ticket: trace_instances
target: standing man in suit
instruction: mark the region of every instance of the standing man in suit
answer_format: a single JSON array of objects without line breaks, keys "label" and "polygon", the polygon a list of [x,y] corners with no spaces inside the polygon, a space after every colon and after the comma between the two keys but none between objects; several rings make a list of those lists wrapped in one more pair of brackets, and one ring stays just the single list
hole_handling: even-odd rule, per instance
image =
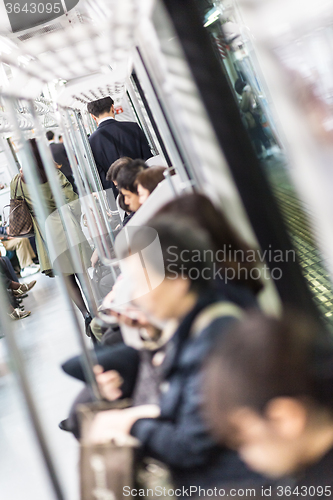
[{"label": "standing man in suit", "polygon": [[122,157],[129,157],[133,159],[141,159],[146,160],[152,156],[147,140],[143,132],[136,122],[121,122],[115,120],[114,102],[111,96],[88,103],[87,110],[98,125],[97,130],[90,136],[89,140],[101,181],[104,189],[112,189],[116,197],[117,191],[115,186],[112,181],[106,180],[106,175],[112,163]]},{"label": "standing man in suit", "polygon": [[77,193],[75,182],[72,171],[66,151],[63,143],[55,143],[54,138],[54,134],[51,130],[46,133],[47,140],[48,139],[54,161],[60,166],[60,171],[64,174],[68,181],[72,184],[74,192]]}]

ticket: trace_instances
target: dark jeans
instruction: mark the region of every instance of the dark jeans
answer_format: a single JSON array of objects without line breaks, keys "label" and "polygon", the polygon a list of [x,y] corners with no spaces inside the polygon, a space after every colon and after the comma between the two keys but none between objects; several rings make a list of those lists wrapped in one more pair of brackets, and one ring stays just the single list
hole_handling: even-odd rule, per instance
[{"label": "dark jeans", "polygon": [[0,261],[2,264],[2,269],[3,271],[10,280],[18,283],[19,281],[12,265],[10,260],[6,255],[5,257],[1,257]]}]

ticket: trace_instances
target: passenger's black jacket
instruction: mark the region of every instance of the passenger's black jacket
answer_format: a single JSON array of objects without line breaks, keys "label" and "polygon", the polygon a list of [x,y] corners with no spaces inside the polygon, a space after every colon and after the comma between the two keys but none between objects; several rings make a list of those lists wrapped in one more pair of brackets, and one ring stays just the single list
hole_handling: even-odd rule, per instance
[{"label": "passenger's black jacket", "polygon": [[212,303],[225,300],[229,302],[232,294],[234,303],[242,307],[256,307],[256,303],[251,293],[246,289],[230,285],[224,286],[224,294],[220,290],[219,295],[212,292],[201,298],[191,313],[186,316],[171,340],[171,351],[165,360],[166,368],[160,403],[161,415],[158,419],[143,419],[136,421],[130,433],[141,441],[143,454],[157,459],[167,464],[171,469],[176,487],[200,486],[205,487],[254,478],[256,475],[249,471],[235,453],[219,446],[210,435],[201,414],[202,393],[201,374],[202,364],[216,337],[224,332],[235,318],[230,316],[216,319],[198,335],[190,338],[189,333],[194,320],[203,309]]},{"label": "passenger's black jacket", "polygon": [[104,189],[112,188],[115,193],[115,187],[112,181],[106,181],[106,175],[112,163],[118,159],[125,156],[135,159],[141,159],[146,160],[152,156],[148,143],[144,134],[140,127],[135,122],[122,122],[112,119],[108,119],[100,124],[95,132],[89,138],[90,144],[101,180]]},{"label": "passenger's black jacket", "polygon": [[51,143],[50,146],[53,158],[58,165],[61,165],[60,171],[68,178],[68,176],[72,176],[72,170],[70,166],[69,160],[64,146],[62,143]]},{"label": "passenger's black jacket", "polygon": [[[333,447],[316,464],[312,465],[305,470],[297,477],[292,489],[294,491],[297,485],[298,486],[298,490],[303,498],[308,499],[315,497],[333,497]],[[322,494],[320,492],[321,486],[324,490]],[[315,495],[313,494],[315,489]]]},{"label": "passenger's black jacket", "polygon": [[60,170],[71,184],[73,187],[74,192],[78,192],[77,191],[72,171],[70,164],[65,147],[62,143],[50,143],[50,147],[54,161],[59,165],[61,165]]}]

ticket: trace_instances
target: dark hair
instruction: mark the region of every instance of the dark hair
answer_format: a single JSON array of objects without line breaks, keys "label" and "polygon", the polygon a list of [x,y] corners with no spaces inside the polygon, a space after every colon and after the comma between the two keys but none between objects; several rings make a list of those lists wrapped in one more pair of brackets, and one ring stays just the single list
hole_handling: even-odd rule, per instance
[{"label": "dark hair", "polygon": [[47,178],[42,160],[38,149],[37,142],[35,138],[29,140],[30,146],[38,168],[39,179],[41,184],[48,182],[48,178]]},{"label": "dark hair", "polygon": [[106,98],[99,99],[88,103],[87,108],[88,112],[98,118],[101,114],[108,113],[110,112],[111,108],[114,103],[113,99],[110,97],[104,97]]},{"label": "dark hair", "polygon": [[146,189],[151,193],[157,186],[161,182],[165,179],[164,173],[166,170],[166,168],[161,166],[154,166],[147,169],[141,172],[137,175],[135,183],[137,187],[138,183],[139,184]]},{"label": "dark hair", "polygon": [[126,212],[130,212],[130,209],[128,205],[126,203],[125,205],[124,196],[120,191],[117,198],[120,208]]},{"label": "dark hair", "polygon": [[46,136],[49,141],[53,140],[55,134],[51,131],[47,131],[46,134]]},{"label": "dark hair", "polygon": [[[211,241],[207,232],[194,224],[192,220],[181,216],[176,220],[167,214],[154,217],[148,221],[146,226],[129,228],[125,235],[122,231],[117,237],[116,250],[121,259],[145,249],[145,265],[152,266],[159,273],[163,264],[165,276],[174,280],[176,276],[188,278],[192,290],[198,292],[209,289],[212,282],[210,278],[213,273],[213,266],[211,261],[206,258],[206,252],[210,253],[212,249]],[[181,259],[184,252],[190,255],[194,251],[197,257],[194,263],[189,259]],[[163,261],[160,251],[156,251],[156,232],[158,236],[158,247],[162,253]]]},{"label": "dark hair", "polygon": [[148,168],[148,167],[143,160],[137,159],[128,164],[122,166],[119,171],[117,175],[117,179],[118,189],[125,189],[133,193],[137,194],[137,187],[135,183],[136,178],[139,173]]},{"label": "dark hair", "polygon": [[158,214],[173,214],[177,217],[181,214],[192,219],[194,222],[207,231],[210,236],[215,251],[222,251],[224,256],[223,261],[219,261],[219,267],[234,270],[235,277],[232,281],[249,287],[255,294],[259,292],[263,286],[259,277],[254,275],[250,272],[256,267],[256,262],[248,261],[246,256],[251,250],[237,235],[230,225],[223,213],[217,209],[207,197],[201,194],[196,193],[185,195],[174,199],[159,210]]},{"label": "dark hair", "polygon": [[333,411],[333,355],[332,342],[328,340],[321,328],[303,313],[287,312],[281,320],[255,313],[248,315],[244,321],[238,322],[216,342],[206,364],[206,381],[209,399],[213,398],[219,410],[218,420],[223,424],[229,412],[235,408],[250,407],[259,412],[264,412],[269,401],[278,397],[306,398],[321,405],[328,407]]},{"label": "dark hair", "polygon": [[242,95],[243,90],[247,83],[245,82],[240,78],[238,78],[235,83],[235,88],[236,92],[240,95]]},{"label": "dark hair", "polygon": [[59,142],[62,137],[62,135],[59,135],[58,138]]},{"label": "dark hair", "polygon": [[110,167],[107,172],[106,176],[106,180],[108,181],[112,181],[113,182],[117,180],[117,176],[121,168],[125,165],[129,165],[133,160],[129,157],[122,157],[118,159],[110,166]]}]

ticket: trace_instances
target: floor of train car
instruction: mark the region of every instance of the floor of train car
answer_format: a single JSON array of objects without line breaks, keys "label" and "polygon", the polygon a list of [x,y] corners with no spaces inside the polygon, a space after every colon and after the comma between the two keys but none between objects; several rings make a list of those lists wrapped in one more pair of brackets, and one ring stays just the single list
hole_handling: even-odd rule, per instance
[{"label": "floor of train car", "polygon": [[296,250],[300,260],[304,275],[313,294],[314,299],[328,328],[333,332],[333,286],[321,255],[317,248],[309,226],[309,220],[311,216],[302,205],[297,196],[289,178],[286,167],[286,162],[284,156],[281,152],[276,152],[275,155],[265,160],[265,168],[270,178],[272,187]]},{"label": "floor of train car", "polygon": [[[61,431],[58,427],[58,423],[67,416],[70,406],[83,384],[71,378],[61,371],[60,364],[69,357],[79,352],[79,345],[73,330],[69,307],[62,295],[57,278],[51,279],[39,274],[23,281],[30,281],[36,276],[37,284],[24,301],[25,308],[32,311],[31,316],[15,323],[16,337],[23,352],[33,393],[43,425],[67,498],[78,500],[79,496],[78,479],[78,444],[71,434]],[[0,500],[53,500],[53,496],[30,424],[22,396],[17,387],[13,376],[8,370],[5,339],[0,339]]]}]

